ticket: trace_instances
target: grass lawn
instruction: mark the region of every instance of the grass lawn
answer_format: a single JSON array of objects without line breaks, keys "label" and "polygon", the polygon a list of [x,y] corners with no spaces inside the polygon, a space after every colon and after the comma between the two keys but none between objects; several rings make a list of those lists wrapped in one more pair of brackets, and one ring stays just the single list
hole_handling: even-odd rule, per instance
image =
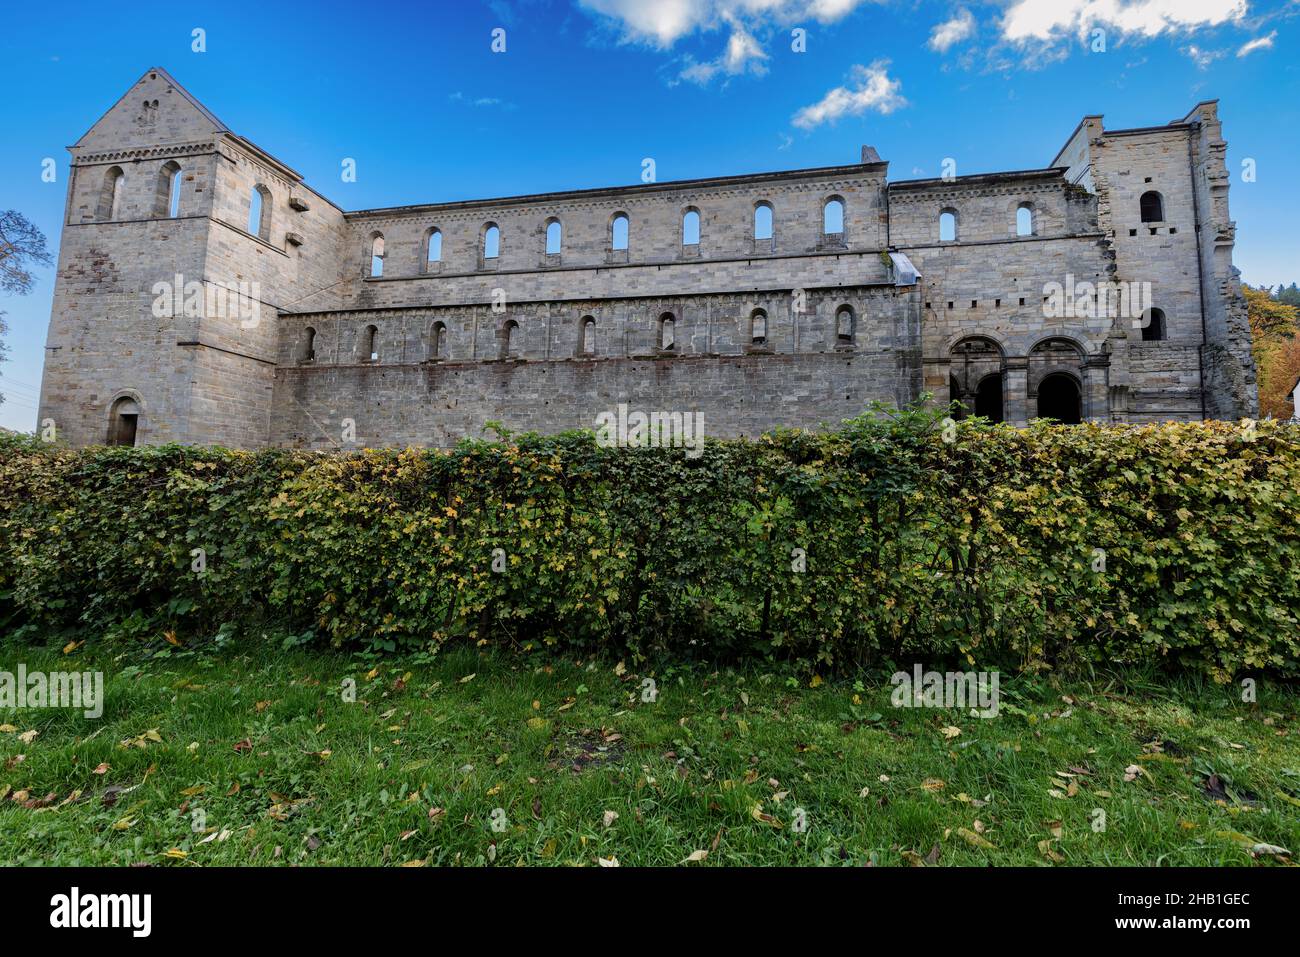
[{"label": "grass lawn", "polygon": [[[707,852],[698,866],[723,865],[1176,865],[1274,865],[1288,860],[1253,844],[1300,848],[1300,693],[1260,682],[1257,704],[1242,703],[1240,689],[1143,680],[1140,676],[1067,684],[1003,677],[1001,714],[984,720],[954,710],[893,708],[886,672],[864,674],[859,682],[798,682],[781,671],[688,669],[653,673],[658,697],[642,701],[644,674],[616,674],[617,661],[584,662],[458,650],[432,660],[358,657],[245,645],[210,653],[81,647],[71,653],[0,641],[0,671],[103,670],[107,705],[98,721],[67,710],[0,710],[0,863],[84,865],[517,865],[674,865]],[[344,679],[355,680],[355,701],[345,700]]]}]

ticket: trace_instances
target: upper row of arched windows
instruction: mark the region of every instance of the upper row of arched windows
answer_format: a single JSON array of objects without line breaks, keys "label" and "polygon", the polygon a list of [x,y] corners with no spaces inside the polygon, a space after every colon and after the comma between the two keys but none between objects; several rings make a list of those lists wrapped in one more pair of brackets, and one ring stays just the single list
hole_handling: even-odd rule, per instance
[{"label": "upper row of arched windows", "polygon": [[[844,230],[844,201],[838,197],[829,197],[823,205],[823,234],[826,239],[842,241]],[[611,252],[628,251],[631,237],[630,218],[626,212],[618,211],[611,216],[608,227],[608,247]],[[481,227],[479,248],[481,261],[488,263],[501,257],[502,233],[498,223],[488,221]],[[772,240],[774,236],[774,217],[772,205],[765,200],[755,203],[753,218],[753,239],[759,241]],[[701,232],[701,214],[698,208],[691,206],[683,210],[681,222],[681,241],[683,248],[699,247]],[[436,226],[425,230],[423,241],[423,258],[426,270],[442,262],[442,233]],[[377,277],[384,275],[385,239],[380,231],[370,233],[368,252],[369,267],[368,276]],[[560,255],[563,245],[563,226],[559,218],[551,217],[545,223],[545,253],[549,256]]]},{"label": "upper row of arched windows", "polygon": [[[157,176],[153,211],[156,218],[178,218],[181,214],[182,168],[174,161],[169,161],[161,167]],[[117,220],[120,216],[126,176],[121,166],[112,166],[106,171],[97,208],[97,219],[104,221]],[[268,240],[270,231],[271,193],[263,184],[257,184],[251,190],[247,232]]]},{"label": "upper row of arched windows", "polygon": [[[1164,197],[1157,191],[1147,191],[1139,198],[1139,211],[1142,223],[1163,223],[1165,219]],[[1033,202],[1022,202],[1017,207],[1015,217],[1015,236],[1026,237],[1037,235],[1038,231],[1037,215]],[[959,212],[953,208],[944,208],[939,215],[939,238],[941,242],[957,242],[959,234]]]},{"label": "upper row of arched windows", "polygon": [[[1029,237],[1037,234],[1037,220],[1035,206],[1030,202],[1022,202],[1017,206],[1014,224],[1014,234],[1018,237]],[[941,242],[957,242],[959,237],[959,212],[955,209],[950,207],[939,211],[939,238]]]},{"label": "upper row of arched windows", "polygon": [[[173,161],[169,161],[160,168],[156,182],[153,215],[159,218],[179,218],[181,207],[181,188],[182,178],[180,165]],[[112,166],[106,171],[100,194],[97,211],[97,219],[105,221],[118,219],[121,214],[121,207],[125,186],[125,174],[120,166]]]}]

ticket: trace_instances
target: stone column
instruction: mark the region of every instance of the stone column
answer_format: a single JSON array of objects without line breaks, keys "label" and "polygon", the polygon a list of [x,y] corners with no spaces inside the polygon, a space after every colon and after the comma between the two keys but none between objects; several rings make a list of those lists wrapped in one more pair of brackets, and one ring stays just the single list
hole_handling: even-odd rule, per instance
[{"label": "stone column", "polygon": [[1037,411],[1030,408],[1027,395],[1028,357],[1016,357],[1006,359],[1003,375],[1005,421],[1009,424],[1018,427],[1027,426],[1030,417]]},{"label": "stone column", "polygon": [[1111,358],[1104,353],[1086,358],[1082,370],[1083,392],[1081,399],[1081,415],[1083,420],[1106,423],[1111,420],[1110,394],[1108,386],[1108,372]]}]

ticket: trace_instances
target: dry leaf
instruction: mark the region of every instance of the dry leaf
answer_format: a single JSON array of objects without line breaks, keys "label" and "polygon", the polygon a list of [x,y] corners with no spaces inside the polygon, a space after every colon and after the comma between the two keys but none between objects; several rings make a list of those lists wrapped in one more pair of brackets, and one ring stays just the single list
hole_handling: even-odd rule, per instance
[{"label": "dry leaf", "polygon": [[974,846],[989,849],[996,849],[994,845],[977,833],[964,827],[959,827],[956,832],[968,843]]}]

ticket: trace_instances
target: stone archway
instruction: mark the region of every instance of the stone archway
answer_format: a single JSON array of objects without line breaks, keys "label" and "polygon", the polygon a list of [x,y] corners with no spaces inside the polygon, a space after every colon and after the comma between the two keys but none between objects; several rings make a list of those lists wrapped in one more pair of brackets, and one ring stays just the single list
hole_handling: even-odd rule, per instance
[{"label": "stone archway", "polygon": [[1038,384],[1037,393],[1037,417],[1044,419],[1051,419],[1066,425],[1080,424],[1082,420],[1082,394],[1079,382],[1067,372],[1052,372],[1044,377]]},{"label": "stone archway", "polygon": [[962,402],[963,414],[981,415],[995,422],[1005,421],[1005,356],[998,343],[987,337],[974,336],[963,339],[953,345],[949,352],[949,378],[950,400]]},{"label": "stone archway", "polygon": [[117,398],[112,404],[110,410],[110,418],[106,442],[109,446],[126,446],[131,447],[136,445],[140,406],[133,397],[127,395]]},{"label": "stone archway", "polygon": [[1001,372],[987,374],[978,382],[975,398],[975,415],[985,418],[994,423],[1002,423],[1005,418],[1004,379]]},{"label": "stone archway", "polygon": [[1090,415],[1086,389],[1085,351],[1076,341],[1063,337],[1050,337],[1040,341],[1033,346],[1028,355],[1027,394],[1029,410],[1039,418],[1050,418],[1066,424],[1078,424]]}]

